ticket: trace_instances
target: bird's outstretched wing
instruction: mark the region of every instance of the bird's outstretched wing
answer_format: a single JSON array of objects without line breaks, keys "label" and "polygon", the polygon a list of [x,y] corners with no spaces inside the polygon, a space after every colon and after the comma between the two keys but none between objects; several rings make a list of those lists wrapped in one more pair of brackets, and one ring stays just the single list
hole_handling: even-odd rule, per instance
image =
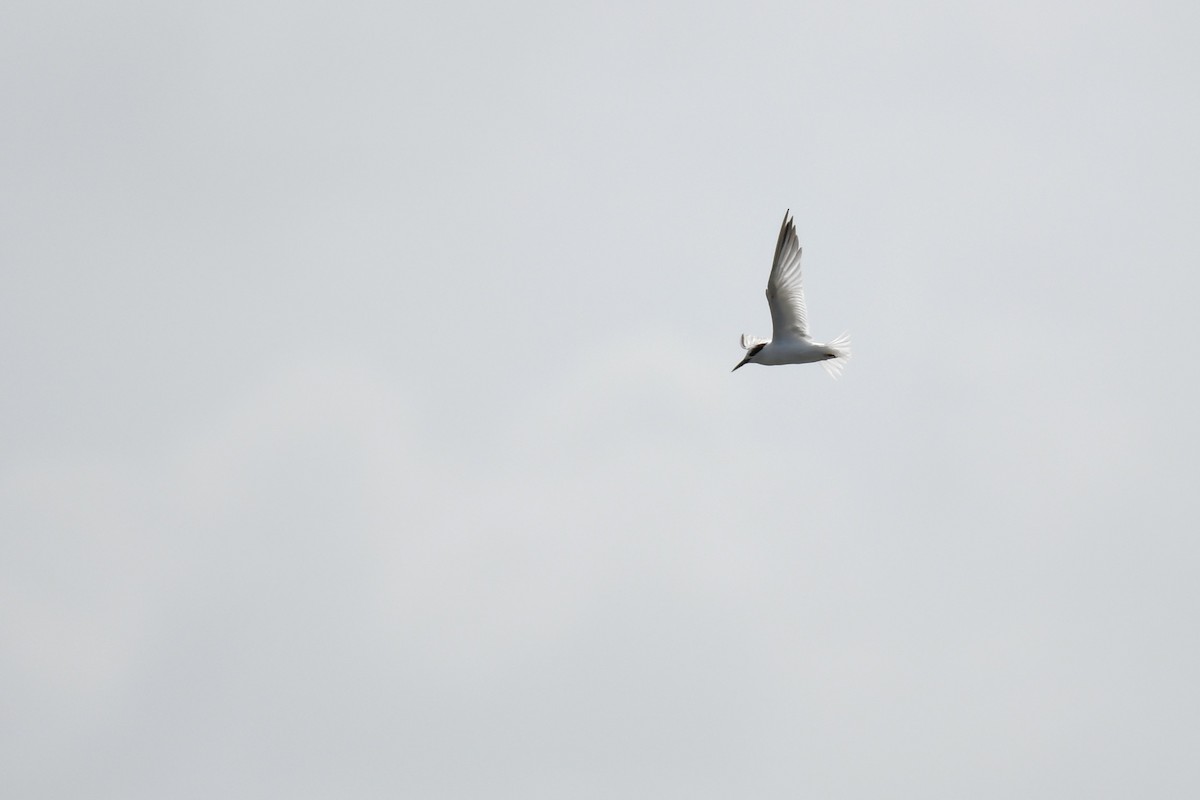
[{"label": "bird's outstretched wing", "polygon": [[773,341],[808,337],[808,321],[800,269],[801,251],[790,210],[785,215],[781,228],[766,292],[773,323]]}]

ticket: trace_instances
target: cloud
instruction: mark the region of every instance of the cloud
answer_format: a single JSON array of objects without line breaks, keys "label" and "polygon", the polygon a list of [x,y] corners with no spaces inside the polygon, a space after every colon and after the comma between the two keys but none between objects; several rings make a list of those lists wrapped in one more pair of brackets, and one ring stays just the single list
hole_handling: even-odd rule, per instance
[{"label": "cloud", "polygon": [[[664,713],[679,714],[738,660],[722,655],[717,632],[753,619],[763,556],[727,534],[728,515],[745,481],[724,487],[682,479],[696,453],[674,450],[669,442],[709,433],[694,445],[711,458],[731,443],[719,432],[721,398],[709,398],[672,414],[677,399],[704,392],[691,368],[672,363],[679,352],[654,341],[589,360],[514,428],[505,448],[479,451],[473,464],[453,464],[437,453],[437,431],[421,431],[400,390],[377,370],[311,361],[286,368],[248,391],[162,456],[139,464],[57,462],[7,472],[3,482],[11,575],[5,612],[8,668],[24,688],[26,715],[37,716],[64,702],[76,711],[78,746],[91,752],[98,728],[120,730],[127,747],[150,748],[181,770],[195,749],[216,758],[210,778],[236,767],[238,749],[285,727],[278,756],[286,761],[326,741],[325,726],[347,725],[368,707],[420,709],[404,719],[373,720],[404,742],[433,726],[437,752],[482,735],[457,729],[479,723],[471,698],[530,727],[566,728],[562,704],[612,730],[614,748],[634,713],[642,727]],[[47,749],[21,771],[28,787],[57,757]],[[615,416],[629,423],[618,437],[599,443]],[[649,692],[663,692],[658,709],[637,710]],[[491,733],[488,747],[521,749]]]},{"label": "cloud", "polygon": [[[118,3],[81,13],[48,4],[18,8],[2,32],[13,144],[1,152],[10,288],[0,299],[7,391],[0,396],[0,772],[13,796],[428,796],[975,796],[1189,794],[1195,700],[1194,363],[1196,116],[1189,13],[1160,7],[1078,11],[1068,4],[1032,9],[708,7],[613,15],[611,7],[345,8],[317,4],[154,10]],[[740,331],[766,331],[762,286],[777,216],[790,205],[801,223],[813,320],[821,337],[850,329],[857,355],[842,383],[805,368],[730,371]]]}]

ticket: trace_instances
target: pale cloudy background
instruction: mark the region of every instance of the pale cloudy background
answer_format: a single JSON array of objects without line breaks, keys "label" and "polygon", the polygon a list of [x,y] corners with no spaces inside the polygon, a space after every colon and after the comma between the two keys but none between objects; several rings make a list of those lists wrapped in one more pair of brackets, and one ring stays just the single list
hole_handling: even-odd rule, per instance
[{"label": "pale cloudy background", "polygon": [[[1194,797],[1200,794],[1200,510],[1196,497],[1200,203],[1200,10],[1191,2],[845,3],[38,3],[7,3],[0,33],[0,247],[4,287],[0,303],[0,789],[10,798],[1063,798]],[[762,291],[780,217],[789,205],[797,214],[815,334],[853,333],[856,355],[840,383],[816,367],[731,369],[740,332],[770,333]]]}]

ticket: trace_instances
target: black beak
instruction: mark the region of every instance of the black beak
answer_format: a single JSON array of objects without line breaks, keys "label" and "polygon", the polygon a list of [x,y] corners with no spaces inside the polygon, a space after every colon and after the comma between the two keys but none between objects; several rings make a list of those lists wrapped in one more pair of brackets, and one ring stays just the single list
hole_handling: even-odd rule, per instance
[{"label": "black beak", "polygon": [[751,361],[748,355],[732,369],[731,372],[735,371]]}]

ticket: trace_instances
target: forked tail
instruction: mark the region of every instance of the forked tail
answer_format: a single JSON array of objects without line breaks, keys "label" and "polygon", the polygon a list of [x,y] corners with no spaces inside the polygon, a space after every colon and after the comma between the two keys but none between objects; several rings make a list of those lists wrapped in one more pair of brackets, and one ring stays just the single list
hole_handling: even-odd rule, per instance
[{"label": "forked tail", "polygon": [[820,362],[828,374],[835,379],[839,377],[851,355],[851,346],[849,334],[844,333],[825,345],[838,354],[836,357],[827,359]]}]

